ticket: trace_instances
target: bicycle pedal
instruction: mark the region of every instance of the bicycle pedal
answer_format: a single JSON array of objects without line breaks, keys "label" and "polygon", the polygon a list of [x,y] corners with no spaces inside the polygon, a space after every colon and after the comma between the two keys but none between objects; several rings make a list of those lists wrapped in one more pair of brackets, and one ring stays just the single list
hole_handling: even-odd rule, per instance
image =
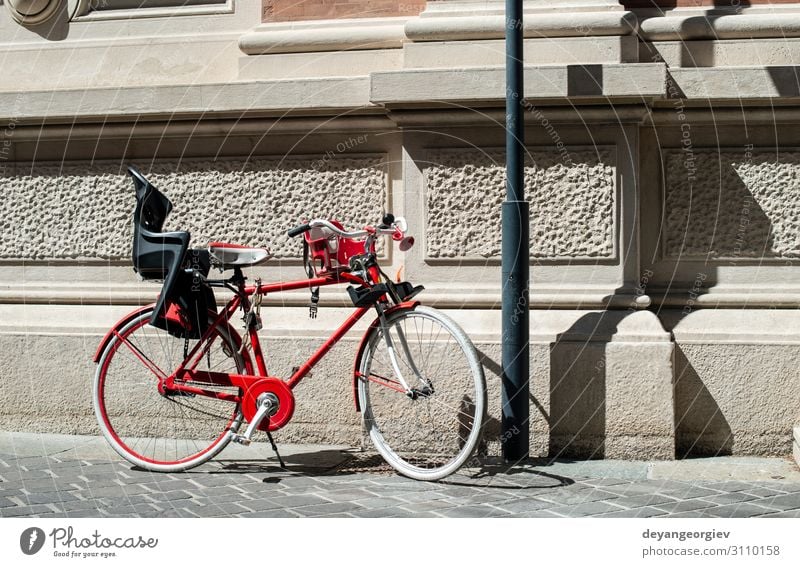
[{"label": "bicycle pedal", "polygon": [[238,434],[234,434],[232,438],[232,441],[236,443],[240,444],[244,446],[248,446],[250,445],[252,441],[248,438],[244,436]]}]

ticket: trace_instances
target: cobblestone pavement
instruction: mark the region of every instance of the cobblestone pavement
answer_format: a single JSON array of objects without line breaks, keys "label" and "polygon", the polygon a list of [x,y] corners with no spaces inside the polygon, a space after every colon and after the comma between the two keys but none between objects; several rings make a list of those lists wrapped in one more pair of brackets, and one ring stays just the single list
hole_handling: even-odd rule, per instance
[{"label": "cobblestone pavement", "polygon": [[288,470],[281,470],[265,448],[246,453],[241,446],[192,471],[176,474],[153,473],[136,469],[105,448],[101,439],[88,438],[56,439],[37,435],[0,433],[0,517],[519,517],[800,517],[800,472],[791,460],[775,459],[718,458],[666,463],[597,462],[534,462],[515,467],[487,464],[458,473],[440,482],[418,482],[395,475],[376,455],[335,447],[313,446],[284,446]]}]

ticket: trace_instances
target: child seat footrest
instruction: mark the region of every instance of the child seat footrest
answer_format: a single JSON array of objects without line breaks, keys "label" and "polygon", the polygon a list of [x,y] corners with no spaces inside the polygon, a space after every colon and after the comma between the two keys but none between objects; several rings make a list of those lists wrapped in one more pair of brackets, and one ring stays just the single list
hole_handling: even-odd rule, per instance
[{"label": "child seat footrest", "polygon": [[397,297],[395,298],[398,303],[408,301],[425,289],[423,285],[419,285],[415,286],[409,282],[401,282],[393,284],[393,286]]},{"label": "child seat footrest", "polygon": [[357,289],[352,286],[348,286],[347,291],[355,307],[367,307],[375,303],[385,294],[389,291],[387,286],[381,283],[371,287],[359,286]]}]

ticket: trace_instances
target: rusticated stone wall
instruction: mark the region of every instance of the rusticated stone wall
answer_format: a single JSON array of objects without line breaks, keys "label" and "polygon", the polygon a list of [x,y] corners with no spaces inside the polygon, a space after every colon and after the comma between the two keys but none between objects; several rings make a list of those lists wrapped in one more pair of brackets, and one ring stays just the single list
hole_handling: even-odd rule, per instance
[{"label": "rusticated stone wall", "polygon": [[[614,259],[617,253],[615,241],[617,214],[615,153],[608,149],[570,151],[566,160],[562,152],[532,148],[525,173],[525,193],[531,201],[531,257],[554,259]],[[498,258],[501,250],[501,206],[505,192],[505,175],[504,156],[501,151],[453,150],[434,150],[428,154],[428,166],[423,168],[426,186],[427,226],[427,256],[431,258]],[[454,226],[467,227],[453,232]]]},{"label": "rusticated stone wall", "polygon": [[692,161],[687,164],[686,152],[679,150],[665,151],[664,164],[665,180],[664,201],[665,221],[664,256],[673,258],[698,256],[714,258],[800,258],[800,152],[780,152],[769,150],[722,151],[714,150],[693,150]]},{"label": "rusticated stone wall", "polygon": [[[234,160],[217,161],[195,160],[156,162],[149,172],[142,166],[143,173],[173,201],[174,209],[167,221],[167,229],[189,230],[197,247],[215,240],[267,245],[277,257],[297,256],[300,248],[285,236],[286,229],[305,219],[317,217],[338,218],[347,226],[359,226],[379,218],[386,208],[387,184],[383,158],[379,156],[337,157],[335,164],[309,158]],[[131,216],[135,201],[132,183],[118,163],[73,163],[65,164],[17,164],[5,168],[5,177],[0,177],[4,196],[0,203],[0,259],[117,259],[129,257],[132,234]]]}]

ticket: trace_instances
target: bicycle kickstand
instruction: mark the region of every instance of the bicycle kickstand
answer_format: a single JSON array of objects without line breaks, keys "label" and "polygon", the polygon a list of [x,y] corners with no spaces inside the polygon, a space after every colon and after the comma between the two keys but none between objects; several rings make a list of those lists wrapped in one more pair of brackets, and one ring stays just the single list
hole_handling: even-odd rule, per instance
[{"label": "bicycle kickstand", "polygon": [[279,462],[281,469],[286,469],[285,465],[280,454],[279,454],[277,446],[271,434],[271,432],[267,431],[267,435],[270,442],[273,450]]}]

